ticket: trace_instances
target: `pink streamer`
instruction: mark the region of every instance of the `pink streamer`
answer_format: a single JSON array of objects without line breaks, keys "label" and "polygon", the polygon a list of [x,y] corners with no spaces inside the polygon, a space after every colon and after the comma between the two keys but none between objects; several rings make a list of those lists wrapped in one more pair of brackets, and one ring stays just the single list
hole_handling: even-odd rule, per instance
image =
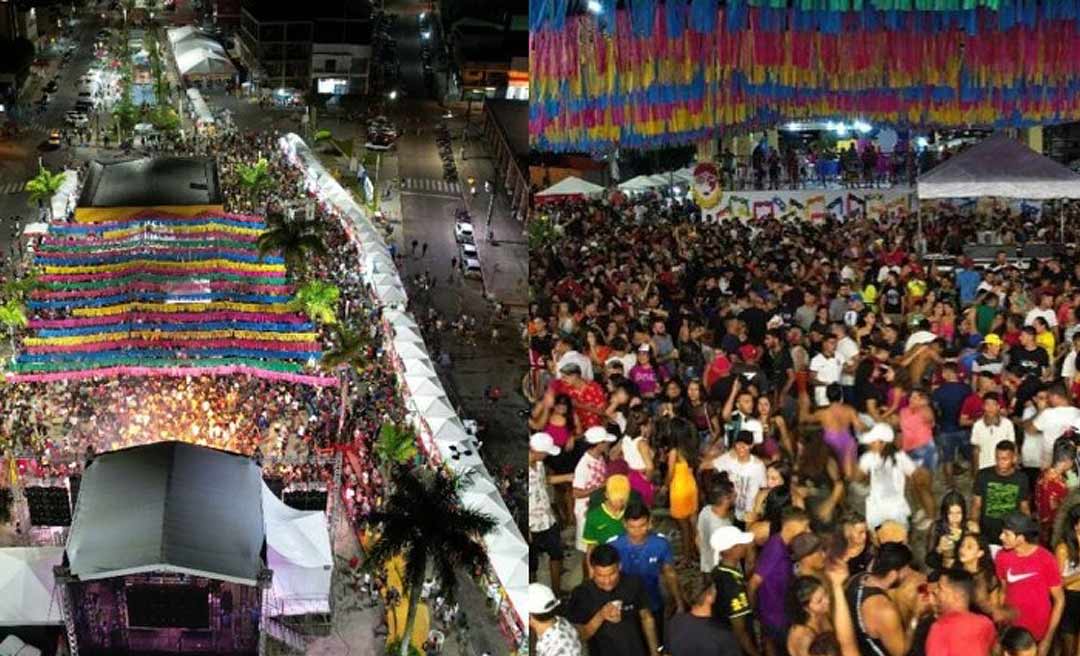
[{"label": "pink streamer", "polygon": [[193,367],[174,367],[156,368],[125,365],[100,369],[42,373],[18,374],[6,373],[6,379],[11,383],[51,382],[117,377],[124,375],[140,377],[181,377],[207,375],[216,376],[229,376],[239,374],[246,374],[258,378],[318,386],[338,386],[337,378],[326,376],[313,376],[293,373],[272,371],[241,365],[231,365],[201,368]]},{"label": "pink streamer", "polygon": [[[42,260],[41,264],[49,266],[51,260],[83,260],[87,263],[92,264],[100,263],[101,260],[118,255],[126,255],[134,253],[144,253],[147,258],[173,254],[182,255],[197,253],[215,253],[241,255],[252,255],[251,249],[227,248],[214,246],[192,247],[172,247],[160,248],[154,247],[148,248],[140,245],[127,247],[101,249],[86,253],[74,253],[44,252],[37,254],[38,259]],[[70,262],[61,262],[57,266],[79,266]]]},{"label": "pink streamer", "polygon": [[185,276],[202,273],[224,273],[255,278],[261,278],[284,277],[284,270],[278,271],[241,270],[230,267],[214,266],[195,267],[180,269],[174,269],[154,265],[136,269],[131,269],[115,271],[106,271],[90,273],[45,274],[38,277],[43,282],[80,282],[106,280],[140,274],[155,274],[179,276]]},{"label": "pink streamer", "polygon": [[230,281],[214,281],[206,285],[195,283],[177,284],[142,282],[137,282],[111,288],[71,290],[37,291],[31,294],[32,299],[91,298],[138,291],[158,291],[178,293],[196,293],[201,292],[208,287],[213,291],[239,291],[250,294],[271,294],[284,295],[292,293],[291,286],[279,285],[264,285],[234,282]]},{"label": "pink streamer", "polygon": [[70,328],[92,326],[104,326],[122,323],[144,323],[168,322],[172,323],[189,322],[201,323],[206,322],[235,321],[277,323],[306,323],[308,319],[298,314],[286,313],[282,314],[226,310],[202,313],[194,312],[137,312],[114,315],[58,319],[31,319],[28,327],[37,329],[52,328]]},{"label": "pink streamer", "polygon": [[112,340],[79,344],[61,344],[28,346],[25,351],[31,354],[54,353],[86,353],[101,352],[125,348],[139,349],[148,348],[236,348],[255,349],[267,351],[294,351],[317,352],[321,349],[315,341],[303,342],[274,340],[234,339],[229,338],[204,340],[192,339],[163,339],[157,340],[137,338]]}]

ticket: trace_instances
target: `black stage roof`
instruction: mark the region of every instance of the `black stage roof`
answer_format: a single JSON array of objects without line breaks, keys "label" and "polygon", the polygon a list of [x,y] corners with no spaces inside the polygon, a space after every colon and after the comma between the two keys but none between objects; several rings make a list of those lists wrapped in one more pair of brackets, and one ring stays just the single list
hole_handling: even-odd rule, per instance
[{"label": "black stage roof", "polygon": [[206,205],[222,205],[222,200],[216,163],[213,159],[188,157],[153,157],[110,163],[92,162],[78,203],[78,207],[144,207],[174,205],[181,206]]},{"label": "black stage roof", "polygon": [[139,573],[170,572],[255,586],[262,568],[265,533],[262,510],[262,480],[259,468],[251,458],[181,442],[163,442],[101,454],[87,467],[82,480],[66,550],[72,574],[84,580],[109,578]]}]

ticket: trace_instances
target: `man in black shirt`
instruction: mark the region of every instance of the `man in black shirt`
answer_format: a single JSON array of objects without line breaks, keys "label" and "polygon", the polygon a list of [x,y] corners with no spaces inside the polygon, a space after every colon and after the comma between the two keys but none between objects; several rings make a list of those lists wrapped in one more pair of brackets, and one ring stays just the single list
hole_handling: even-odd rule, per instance
[{"label": "man in black shirt", "polygon": [[689,612],[680,613],[672,619],[668,631],[669,637],[667,641],[668,652],[673,656],[742,656],[731,631],[718,625],[712,619],[712,608],[717,597],[716,585],[706,577],[695,576],[687,586],[687,597],[692,605]]},{"label": "man in black shirt", "polygon": [[1017,511],[1030,513],[1029,497],[1031,492],[1028,477],[1016,467],[1016,447],[1013,441],[1003,440],[996,445],[995,454],[995,466],[981,469],[976,476],[972,491],[973,498],[972,515],[978,518],[980,525],[980,533],[989,542],[999,545],[1003,521],[1006,516]]},{"label": "man in black shirt", "polygon": [[710,546],[715,552],[717,565],[712,574],[712,579],[715,589],[715,599],[712,606],[713,621],[720,626],[732,630],[742,651],[743,656],[755,656],[759,653],[754,639],[753,610],[749,602],[745,577],[742,570],[742,562],[749,550],[749,546],[753,541],[753,535],[732,526],[725,526],[715,530],[710,537]]},{"label": "man in black shirt", "polygon": [[659,650],[655,620],[650,610],[650,603],[644,586],[638,577],[621,575],[618,552],[607,543],[596,547],[589,556],[590,579],[573,590],[566,611],[567,619],[577,626],[582,639],[588,642],[589,656],[654,656]]}]

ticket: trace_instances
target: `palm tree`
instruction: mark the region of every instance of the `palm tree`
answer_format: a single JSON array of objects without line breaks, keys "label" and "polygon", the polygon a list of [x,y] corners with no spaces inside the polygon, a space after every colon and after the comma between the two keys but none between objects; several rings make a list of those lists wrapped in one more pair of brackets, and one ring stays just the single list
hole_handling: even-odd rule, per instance
[{"label": "palm tree", "polygon": [[269,173],[269,164],[265,158],[261,158],[253,165],[240,164],[238,171],[240,185],[254,196],[273,187],[274,182]]},{"label": "palm tree", "polygon": [[384,480],[390,480],[389,473],[397,467],[408,464],[416,456],[417,450],[415,433],[411,429],[392,423],[385,423],[381,428],[374,445],[374,452],[378,458],[384,475]]},{"label": "palm tree", "polygon": [[0,308],[0,322],[7,326],[9,333],[10,346],[13,360],[15,356],[15,345],[14,341],[16,328],[22,328],[28,326],[28,318],[23,304],[18,298],[9,298]]},{"label": "palm tree", "polygon": [[303,279],[306,272],[306,261],[313,256],[328,256],[328,251],[320,236],[320,226],[314,222],[290,220],[279,214],[274,214],[267,217],[268,229],[260,235],[257,242],[260,259],[273,252],[280,252],[286,263],[286,274],[289,279]]},{"label": "palm tree", "polygon": [[311,320],[319,323],[331,325],[337,322],[336,312],[338,301],[340,297],[340,289],[335,285],[319,280],[311,280],[306,282],[297,289],[293,299],[289,304],[295,309],[302,310]]},{"label": "palm tree", "polygon": [[459,491],[472,475],[447,475],[422,469],[402,469],[398,470],[392,491],[382,509],[372,513],[369,518],[372,525],[382,529],[368,553],[365,567],[372,571],[379,571],[399,553],[405,560],[403,583],[409,604],[400,655],[407,656],[415,621],[420,593],[429,562],[441,579],[447,599],[452,601],[456,585],[456,572],[460,569],[469,572],[485,567],[488,561],[482,538],[496,527],[496,521],[485,513],[462,506],[459,500]]},{"label": "palm tree", "polygon": [[337,345],[334,350],[323,354],[321,361],[322,367],[328,371],[334,371],[344,364],[359,372],[368,363],[367,350],[370,341],[362,332],[350,329],[340,324],[335,324],[337,341]]},{"label": "palm tree", "polygon": [[62,172],[58,173],[53,173],[42,166],[39,170],[38,175],[26,183],[25,190],[30,193],[29,200],[30,204],[39,206],[43,203],[47,206],[49,219],[53,220],[52,199],[64,182],[66,174]]}]

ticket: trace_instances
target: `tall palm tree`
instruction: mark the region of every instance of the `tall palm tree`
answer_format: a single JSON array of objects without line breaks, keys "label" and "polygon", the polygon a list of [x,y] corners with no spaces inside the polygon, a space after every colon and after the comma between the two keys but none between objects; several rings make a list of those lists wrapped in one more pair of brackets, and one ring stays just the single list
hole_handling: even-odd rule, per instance
[{"label": "tall palm tree", "polygon": [[391,478],[389,474],[397,467],[408,464],[417,455],[416,436],[411,429],[392,423],[385,423],[381,428],[374,445],[374,452],[378,459],[386,481]]},{"label": "tall palm tree", "polygon": [[66,174],[62,172],[54,173],[41,166],[38,175],[26,183],[25,190],[30,194],[29,201],[32,206],[44,203],[48,210],[49,219],[53,221],[52,199],[64,182]]},{"label": "tall palm tree", "polygon": [[371,514],[368,520],[381,531],[368,553],[365,567],[377,572],[399,553],[405,560],[404,584],[409,604],[400,655],[407,656],[415,621],[420,594],[429,562],[442,581],[446,598],[453,600],[456,584],[456,572],[460,569],[470,572],[487,565],[487,555],[481,539],[496,527],[496,521],[485,513],[461,506],[458,493],[471,476],[446,475],[422,469],[400,468],[396,475],[393,488],[383,508]]},{"label": "tall palm tree", "polygon": [[312,256],[324,257],[329,254],[320,235],[320,226],[314,222],[290,220],[279,214],[274,214],[267,217],[268,229],[259,236],[257,244],[261,260],[265,255],[275,252],[280,252],[286,263],[286,274],[289,279],[303,279],[307,270],[306,263]]},{"label": "tall palm tree", "polygon": [[351,329],[340,324],[335,324],[337,341],[337,345],[334,350],[323,354],[321,361],[322,367],[328,371],[334,371],[345,364],[358,372],[368,364],[367,350],[370,340],[360,331]]},{"label": "tall palm tree", "polygon": [[341,290],[333,284],[320,280],[310,280],[298,287],[290,304],[295,309],[301,310],[313,321],[323,324],[332,325],[337,323],[336,312]]}]

